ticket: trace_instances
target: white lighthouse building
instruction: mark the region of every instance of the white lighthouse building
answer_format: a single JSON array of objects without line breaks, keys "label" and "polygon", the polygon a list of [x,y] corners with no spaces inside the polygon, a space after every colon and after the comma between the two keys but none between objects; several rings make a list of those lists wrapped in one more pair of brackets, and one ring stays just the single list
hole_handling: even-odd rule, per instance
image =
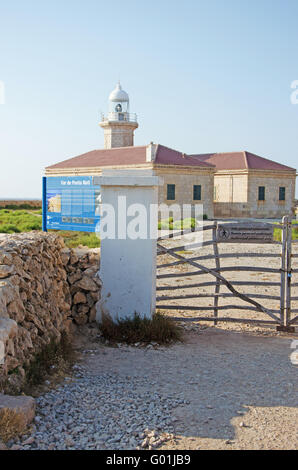
[{"label": "white lighthouse building", "polygon": [[137,115],[130,113],[128,95],[118,83],[109,96],[109,106],[108,113],[102,116],[100,124],[104,131],[104,149],[93,150],[47,167],[45,176],[101,175],[104,169],[149,170],[162,177],[165,184],[158,189],[158,201],[169,205],[200,204],[204,205],[204,214],[209,218],[217,217],[278,218],[294,212],[295,196],[296,169],[284,165],[245,151],[188,155],[160,144],[134,146],[134,131],[138,128]]},{"label": "white lighthouse building", "polygon": [[104,129],[104,148],[107,149],[118,147],[126,147],[134,145],[134,130],[138,128],[137,118],[136,114],[130,113],[129,106],[129,96],[122,88],[119,81],[114,90],[109,94],[109,110],[107,115],[102,114],[102,119],[99,125]]}]

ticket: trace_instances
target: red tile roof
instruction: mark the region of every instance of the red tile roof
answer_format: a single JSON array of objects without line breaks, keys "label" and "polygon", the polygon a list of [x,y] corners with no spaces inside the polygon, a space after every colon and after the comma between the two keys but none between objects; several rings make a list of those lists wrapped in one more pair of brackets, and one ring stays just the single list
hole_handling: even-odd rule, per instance
[{"label": "red tile roof", "polygon": [[[47,169],[61,169],[80,168],[110,166],[143,164],[146,163],[146,146],[132,146],[130,147],[124,147],[109,149],[96,150],[77,156],[47,167]],[[155,164],[176,165],[208,167],[209,168],[214,166],[210,163],[206,163],[188,156],[182,153],[158,144],[156,153]]]},{"label": "red tile roof", "polygon": [[91,167],[111,166],[146,163],[146,146],[135,146],[131,147],[125,147],[109,149],[94,150],[78,156],[71,158],[50,166],[46,169],[59,169],[63,168],[68,169],[70,168]]},{"label": "red tile roof", "polygon": [[158,164],[169,165],[177,165],[192,166],[209,167],[214,167],[214,165],[210,162],[201,161],[201,160],[193,158],[185,154],[169,148],[161,145],[158,145],[155,159],[154,163]]},{"label": "red tile roof", "polygon": [[217,170],[226,170],[249,169],[271,170],[286,171],[296,171],[295,169],[287,166],[245,151],[240,152],[218,153],[192,155],[189,157],[215,165]]},{"label": "red tile roof", "polygon": [[[164,165],[175,165],[214,168],[218,170],[258,169],[265,170],[295,171],[295,169],[261,157],[245,151],[241,152],[217,153],[190,155],[185,154],[158,144],[154,163]],[[47,169],[63,169],[80,168],[129,165],[146,164],[146,146],[132,146],[126,147],[108,149],[94,150],[47,167]]]}]

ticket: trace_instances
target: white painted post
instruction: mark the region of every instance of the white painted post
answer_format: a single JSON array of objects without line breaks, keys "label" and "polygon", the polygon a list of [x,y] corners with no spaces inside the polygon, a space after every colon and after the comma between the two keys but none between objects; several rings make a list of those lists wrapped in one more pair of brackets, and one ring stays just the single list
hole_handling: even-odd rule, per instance
[{"label": "white painted post", "polygon": [[[133,317],[136,312],[142,317],[151,318],[155,310],[156,288],[156,253],[157,231],[157,211],[154,216],[155,220],[151,220],[151,224],[156,225],[156,231],[154,237],[150,236],[150,211],[152,213],[152,204],[158,205],[158,185],[162,183],[157,176],[144,176],[136,171],[129,175],[118,171],[118,176],[103,176],[98,178],[101,187],[102,205],[109,204],[115,209],[115,238],[102,238],[101,243],[101,256],[99,276],[102,282],[101,298],[97,305],[97,321],[100,322],[103,314],[107,314],[115,321],[122,318]],[[130,221],[134,218],[130,210],[133,210],[132,204],[142,204],[147,215],[147,234],[145,239],[132,239],[127,236]],[[100,227],[101,237],[104,227],[101,223]]]}]

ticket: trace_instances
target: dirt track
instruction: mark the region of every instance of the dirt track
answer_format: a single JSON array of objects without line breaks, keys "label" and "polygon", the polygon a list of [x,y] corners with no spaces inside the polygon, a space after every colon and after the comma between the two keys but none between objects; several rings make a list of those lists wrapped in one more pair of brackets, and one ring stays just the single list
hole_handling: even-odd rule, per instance
[{"label": "dirt track", "polygon": [[187,342],[175,358],[175,371],[167,364],[169,369],[167,374],[172,380],[172,386],[181,387],[183,394],[191,403],[175,411],[177,420],[175,427],[176,439],[163,446],[168,449],[296,449],[298,445],[297,424],[297,393],[298,389],[297,370],[289,360],[291,339],[285,338],[272,338],[221,330],[216,328],[209,328],[198,335],[189,335]]},{"label": "dirt track", "polygon": [[[163,446],[168,449],[282,449],[297,448],[297,369],[290,362],[288,358],[290,351],[290,337],[276,332],[275,326],[263,326],[222,322],[216,327],[207,328],[197,336],[191,332],[181,358],[177,354],[175,361],[178,371],[173,372],[185,377],[184,395],[190,400],[190,405],[178,410],[176,414],[177,420],[175,428],[177,439]],[[198,276],[175,277],[158,280],[158,286],[174,286],[181,285],[181,289],[169,291],[158,291],[158,295],[213,294],[214,286],[184,289],[182,285],[214,281],[214,277],[202,273]],[[221,259],[221,267],[232,266],[267,267],[281,269],[281,257],[269,258],[237,257],[230,259]],[[277,245],[219,244],[219,253],[260,253],[281,254],[281,247]],[[229,281],[251,281],[280,282],[280,273],[245,272],[236,270],[222,274]],[[159,301],[160,304],[213,307],[213,297]],[[248,310],[227,309],[218,313],[222,317],[229,317],[272,320],[264,314]],[[280,297],[280,286],[253,286],[249,287],[237,286],[239,292]],[[169,316],[182,317],[213,316],[213,310],[193,311],[179,310],[162,310]],[[197,270],[186,263],[175,267],[159,269],[158,274],[173,273],[190,273]],[[203,248],[180,253],[186,257],[213,255],[213,246],[208,246]],[[280,306],[278,299],[256,299],[270,310],[278,310]],[[238,298],[232,297],[219,299],[219,305],[249,305]],[[211,322],[186,323],[186,328],[192,331],[205,325],[212,326]],[[166,248],[185,244],[183,239],[179,242],[172,240],[161,242]],[[158,256],[158,264],[173,262],[175,259],[167,255]],[[197,261],[210,269],[215,267],[215,260]],[[211,233],[205,232],[204,241],[210,240]],[[292,288],[292,296],[298,296],[298,288]],[[228,289],[222,285],[220,292],[229,293]],[[293,244],[293,253],[298,253],[298,246]],[[298,267],[296,257],[293,261],[293,269]],[[294,301],[291,308],[298,308],[298,303]],[[298,275],[294,274],[293,282],[298,282]],[[187,365],[187,369],[183,369],[183,360]],[[297,333],[292,336],[297,338]]]},{"label": "dirt track", "polygon": [[292,340],[298,335],[265,336],[226,330],[216,327],[204,327],[192,326],[193,331],[185,333],[185,341],[170,347],[131,347],[124,345],[117,347],[106,346],[99,341],[96,335],[97,330],[94,325],[86,325],[80,332],[75,345],[79,356],[72,376],[39,397],[36,421],[37,427],[31,437],[31,444],[26,445],[26,436],[16,444],[23,449],[116,449],[129,450],[142,447],[145,432],[159,436],[159,444],[152,444],[152,448],[181,450],[210,449],[298,449],[297,420],[297,393],[298,389],[297,368],[290,360]]},{"label": "dirt track", "polygon": [[[166,348],[147,349],[127,347],[116,348],[98,347],[94,355],[85,359],[85,364],[92,374],[113,373],[121,380],[128,375],[137,382],[146,376],[149,395],[156,394],[167,397],[182,398],[187,402],[171,411],[174,430],[174,438],[163,444],[162,449],[298,449],[297,424],[297,394],[298,388],[297,367],[292,364],[289,358],[292,351],[290,347],[292,341],[297,335],[274,337],[229,331],[213,327],[200,329],[186,334],[185,343]],[[140,393],[147,392],[142,389]]]}]

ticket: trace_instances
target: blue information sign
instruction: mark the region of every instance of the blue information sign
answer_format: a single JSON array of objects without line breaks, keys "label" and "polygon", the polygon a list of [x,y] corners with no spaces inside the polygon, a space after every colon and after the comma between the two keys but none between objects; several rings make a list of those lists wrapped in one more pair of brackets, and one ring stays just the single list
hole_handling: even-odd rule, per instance
[{"label": "blue information sign", "polygon": [[93,176],[67,176],[63,177],[43,177],[43,230],[51,229],[58,230],[68,230],[88,232],[95,232],[101,216],[99,215],[101,198],[100,187],[94,180]]}]

